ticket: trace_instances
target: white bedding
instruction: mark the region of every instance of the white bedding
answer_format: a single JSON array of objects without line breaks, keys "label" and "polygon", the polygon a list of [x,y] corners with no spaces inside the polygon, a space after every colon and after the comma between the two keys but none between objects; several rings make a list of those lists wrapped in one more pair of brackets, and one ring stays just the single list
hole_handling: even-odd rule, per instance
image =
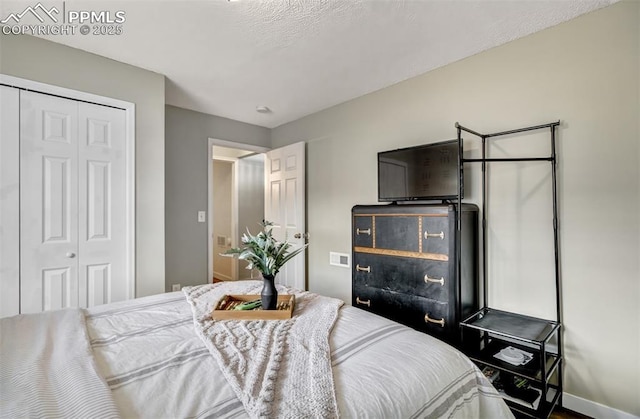
[{"label": "white bedding", "polygon": [[[92,308],[87,311],[86,325],[97,368],[111,390],[114,401],[122,417],[175,418],[225,418],[248,417],[242,404],[224,378],[216,362],[194,329],[191,309],[182,293],[170,293]],[[340,417],[346,418],[435,418],[445,417],[468,418],[511,418],[512,414],[497,393],[468,358],[453,348],[429,336],[370,313],[345,305],[340,311],[330,337],[332,368]],[[313,411],[304,417],[314,417]]]},{"label": "white bedding", "polygon": [[115,418],[119,416],[108,387],[97,370],[86,333],[84,312],[78,309],[67,309],[50,312],[26,315],[0,319],[0,416],[8,418],[29,417],[52,418],[56,417],[71,418]]}]

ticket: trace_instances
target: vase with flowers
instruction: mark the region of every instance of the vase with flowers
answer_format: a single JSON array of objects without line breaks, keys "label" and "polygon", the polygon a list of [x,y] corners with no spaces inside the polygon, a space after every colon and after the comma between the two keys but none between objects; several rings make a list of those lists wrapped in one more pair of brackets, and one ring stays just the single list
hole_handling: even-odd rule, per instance
[{"label": "vase with flowers", "polygon": [[262,308],[266,310],[272,310],[276,308],[278,294],[275,285],[275,276],[286,263],[305,249],[307,245],[292,250],[292,244],[287,241],[279,241],[274,238],[272,232],[273,223],[265,220],[261,222],[262,230],[255,235],[250,234],[249,229],[241,238],[242,246],[237,248],[232,248],[225,252],[225,255],[231,255],[248,262],[247,269],[257,269],[262,275],[264,283],[261,295]]}]

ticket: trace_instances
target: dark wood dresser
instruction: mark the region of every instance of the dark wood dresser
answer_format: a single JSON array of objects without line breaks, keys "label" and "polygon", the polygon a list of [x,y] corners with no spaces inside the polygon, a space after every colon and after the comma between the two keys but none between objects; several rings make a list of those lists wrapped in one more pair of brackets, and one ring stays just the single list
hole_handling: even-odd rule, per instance
[{"label": "dark wood dresser", "polygon": [[352,240],[353,252],[352,275],[352,305],[373,312],[430,334],[455,345],[459,343],[459,322],[479,309],[478,296],[478,207],[471,204],[462,204],[461,275],[457,273],[456,252],[456,222],[457,204],[402,204],[398,205],[358,205],[352,208]]}]

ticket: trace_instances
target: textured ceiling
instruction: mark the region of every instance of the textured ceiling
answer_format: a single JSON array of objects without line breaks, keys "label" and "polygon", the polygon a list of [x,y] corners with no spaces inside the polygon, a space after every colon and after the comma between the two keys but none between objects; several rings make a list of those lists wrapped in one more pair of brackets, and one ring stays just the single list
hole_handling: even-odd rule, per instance
[{"label": "textured ceiling", "polygon": [[[65,10],[123,10],[127,20],[122,24],[123,34],[114,36],[70,35],[43,36],[48,39],[166,75],[166,103],[271,128],[377,90],[613,3],[618,0],[476,0],[394,0],[319,0],[97,1],[64,1]],[[1,16],[22,10],[28,2],[3,1],[0,7]],[[265,114],[255,112],[258,105],[268,106],[272,111]],[[60,3],[42,1],[46,5]]]}]

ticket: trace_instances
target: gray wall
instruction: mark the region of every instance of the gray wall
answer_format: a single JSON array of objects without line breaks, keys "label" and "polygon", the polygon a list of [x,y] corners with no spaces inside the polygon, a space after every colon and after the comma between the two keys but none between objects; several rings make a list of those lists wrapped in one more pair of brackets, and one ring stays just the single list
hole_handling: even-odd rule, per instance
[{"label": "gray wall", "polygon": [[159,293],[164,290],[164,211],[164,112],[164,76],[76,49],[31,36],[13,36],[1,35],[0,40],[0,73],[31,80],[135,103],[136,107],[136,297]]},{"label": "gray wall", "polygon": [[[640,2],[622,2],[576,19],[272,130],[272,147],[307,140],[307,171],[310,290],[351,300],[351,271],[328,265],[328,251],[350,252],[351,206],[377,202],[376,152],[456,137],[455,121],[486,133],[562,119],[559,135],[559,164],[560,224],[565,327],[566,391],[575,396],[564,401],[575,404],[584,398],[640,416],[637,390],[640,386],[640,270],[638,261],[640,253],[640,53]],[[490,301],[493,306],[554,318],[548,250],[552,245],[544,235],[527,236],[519,221],[539,221],[539,213],[548,218],[547,192],[536,188],[548,182],[548,174],[532,171],[529,184],[517,185],[516,181],[530,175],[530,165],[510,166],[492,171],[492,201],[497,207],[517,198],[507,216],[490,218],[508,225],[494,232],[494,256],[490,263]],[[518,272],[514,250],[522,243],[541,249],[541,256],[528,248],[521,251],[535,256],[533,264]],[[465,170],[471,180],[468,201],[478,201],[477,168]],[[530,276],[529,268],[539,273]]]},{"label": "gray wall", "polygon": [[166,227],[166,290],[170,291],[170,284],[179,282],[182,286],[204,284],[208,281],[207,223],[197,223],[196,215],[199,210],[207,210],[208,138],[212,138],[265,147],[270,147],[270,133],[269,129],[167,105],[166,109],[165,168],[165,185],[166,201],[165,205]]}]

